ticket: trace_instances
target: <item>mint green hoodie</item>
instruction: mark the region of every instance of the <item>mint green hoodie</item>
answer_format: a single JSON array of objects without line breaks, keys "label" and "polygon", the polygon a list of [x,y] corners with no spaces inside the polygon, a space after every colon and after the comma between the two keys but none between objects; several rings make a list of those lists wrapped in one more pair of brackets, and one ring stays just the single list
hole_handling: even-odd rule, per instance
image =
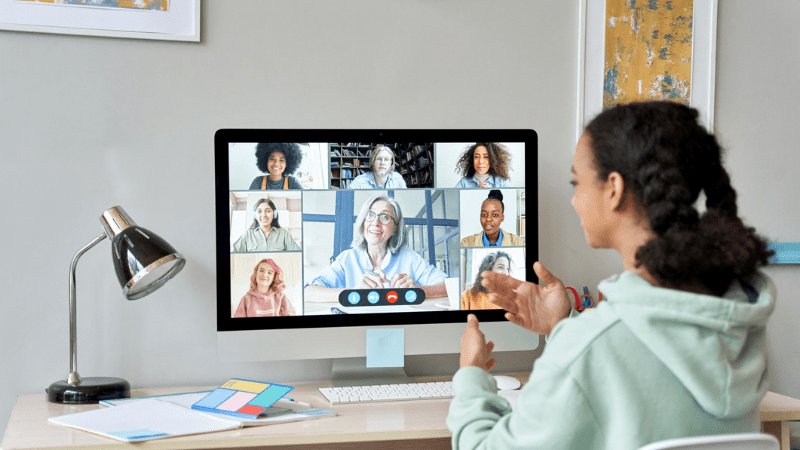
[{"label": "mint green hoodie", "polygon": [[455,395],[447,419],[455,449],[635,449],[658,440],[695,435],[755,432],[760,431],[758,406],[768,388],[765,327],[775,303],[775,289],[770,279],[761,273],[751,282],[752,289],[745,289],[736,281],[722,298],[654,287],[633,272],[625,272],[599,283],[604,300],[598,307],[561,321],[550,335],[544,352],[536,361],[528,383],[521,390],[513,412],[506,400],[496,394],[496,383],[488,373],[477,367],[461,368],[454,376]]}]

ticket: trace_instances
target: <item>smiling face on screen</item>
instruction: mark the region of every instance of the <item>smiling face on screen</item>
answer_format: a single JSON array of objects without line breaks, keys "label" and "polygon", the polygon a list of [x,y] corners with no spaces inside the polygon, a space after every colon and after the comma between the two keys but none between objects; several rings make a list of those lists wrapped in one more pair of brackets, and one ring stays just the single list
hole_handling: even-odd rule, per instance
[{"label": "smiling face on screen", "polygon": [[473,153],[473,166],[477,175],[484,175],[488,174],[491,168],[488,149],[484,146],[478,146]]},{"label": "smiling face on screen", "polygon": [[509,275],[510,271],[510,264],[507,258],[503,256],[499,256],[495,261],[492,268],[492,272],[493,272],[505,275]]},{"label": "smiling face on screen", "polygon": [[278,180],[282,176],[284,171],[286,167],[286,159],[285,155],[281,152],[276,151],[271,154],[268,159],[268,167],[271,179]]},{"label": "smiling face on screen", "polygon": [[259,291],[263,292],[267,292],[273,283],[276,272],[274,268],[270,264],[266,262],[261,262],[258,266],[256,273],[256,280],[257,286]]},{"label": "smiling face on screen", "polygon": [[259,204],[255,211],[255,215],[260,227],[264,230],[268,230],[271,229],[271,225],[274,217],[274,211],[271,207],[266,201]]},{"label": "smiling face on screen", "polygon": [[378,200],[372,204],[365,219],[363,227],[363,232],[365,240],[368,246],[380,246],[385,248],[390,238],[394,235],[396,229],[393,206],[388,202],[383,200]]}]

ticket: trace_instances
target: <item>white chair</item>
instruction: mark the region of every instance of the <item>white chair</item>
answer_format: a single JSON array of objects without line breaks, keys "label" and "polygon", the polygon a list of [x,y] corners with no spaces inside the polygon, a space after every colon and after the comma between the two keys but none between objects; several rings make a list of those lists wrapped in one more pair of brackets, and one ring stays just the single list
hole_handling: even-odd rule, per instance
[{"label": "white chair", "polygon": [[652,443],[640,448],[639,450],[780,450],[779,441],[772,435],[761,433],[746,433],[744,434],[736,434],[701,436],[671,439]]}]

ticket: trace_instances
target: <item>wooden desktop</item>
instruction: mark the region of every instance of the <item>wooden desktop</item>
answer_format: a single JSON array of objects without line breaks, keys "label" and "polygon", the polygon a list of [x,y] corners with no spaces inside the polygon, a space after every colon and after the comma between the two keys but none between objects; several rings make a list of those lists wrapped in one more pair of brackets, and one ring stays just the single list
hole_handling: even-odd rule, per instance
[{"label": "wooden desktop", "polygon": [[[445,423],[450,399],[431,399],[416,401],[384,402],[339,405],[331,407],[317,389],[332,386],[328,382],[290,383],[294,388],[291,395],[295,400],[309,403],[316,407],[336,410],[336,416],[297,422],[242,428],[236,430],[154,440],[136,444],[130,444],[47,422],[47,418],[99,408],[99,405],[67,405],[48,403],[44,393],[19,396],[12,412],[1,448],[7,450],[40,448],[87,449],[111,448],[116,449],[181,449],[236,448],[305,449],[318,448],[326,444],[351,449],[395,449],[399,448],[422,449],[450,448],[450,435]],[[173,388],[133,389],[132,397],[159,395],[215,389],[215,386]],[[416,382],[445,381],[451,377],[416,377]]]},{"label": "wooden desktop", "polygon": [[[317,388],[331,386],[330,382],[293,383],[292,397],[296,400],[310,403],[316,407],[334,409],[337,415],[333,417],[289,423],[244,428],[236,430],[156,440],[135,444],[129,444],[46,422],[47,418],[99,408],[99,405],[62,405],[47,402],[45,393],[19,396],[12,412],[1,447],[5,450],[44,448],[75,449],[188,449],[231,448],[310,449],[325,445],[351,449],[363,448],[368,449],[428,449],[450,448],[450,434],[445,423],[450,399],[348,404],[330,407]],[[800,420],[800,400],[769,392],[760,405],[763,431],[775,435],[780,441],[782,450],[789,450],[789,421]],[[208,390],[217,386],[136,389],[131,393],[135,397]],[[416,377],[416,382],[445,381],[450,377]],[[528,373],[508,374],[527,381]]]}]

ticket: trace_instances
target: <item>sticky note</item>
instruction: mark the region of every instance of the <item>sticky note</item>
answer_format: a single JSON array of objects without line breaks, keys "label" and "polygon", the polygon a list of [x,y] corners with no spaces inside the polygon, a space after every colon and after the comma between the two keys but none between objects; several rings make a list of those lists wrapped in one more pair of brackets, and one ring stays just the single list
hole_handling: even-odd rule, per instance
[{"label": "sticky note", "polygon": [[382,328],[380,329],[367,329],[366,350],[366,367],[404,367],[404,328]]}]

